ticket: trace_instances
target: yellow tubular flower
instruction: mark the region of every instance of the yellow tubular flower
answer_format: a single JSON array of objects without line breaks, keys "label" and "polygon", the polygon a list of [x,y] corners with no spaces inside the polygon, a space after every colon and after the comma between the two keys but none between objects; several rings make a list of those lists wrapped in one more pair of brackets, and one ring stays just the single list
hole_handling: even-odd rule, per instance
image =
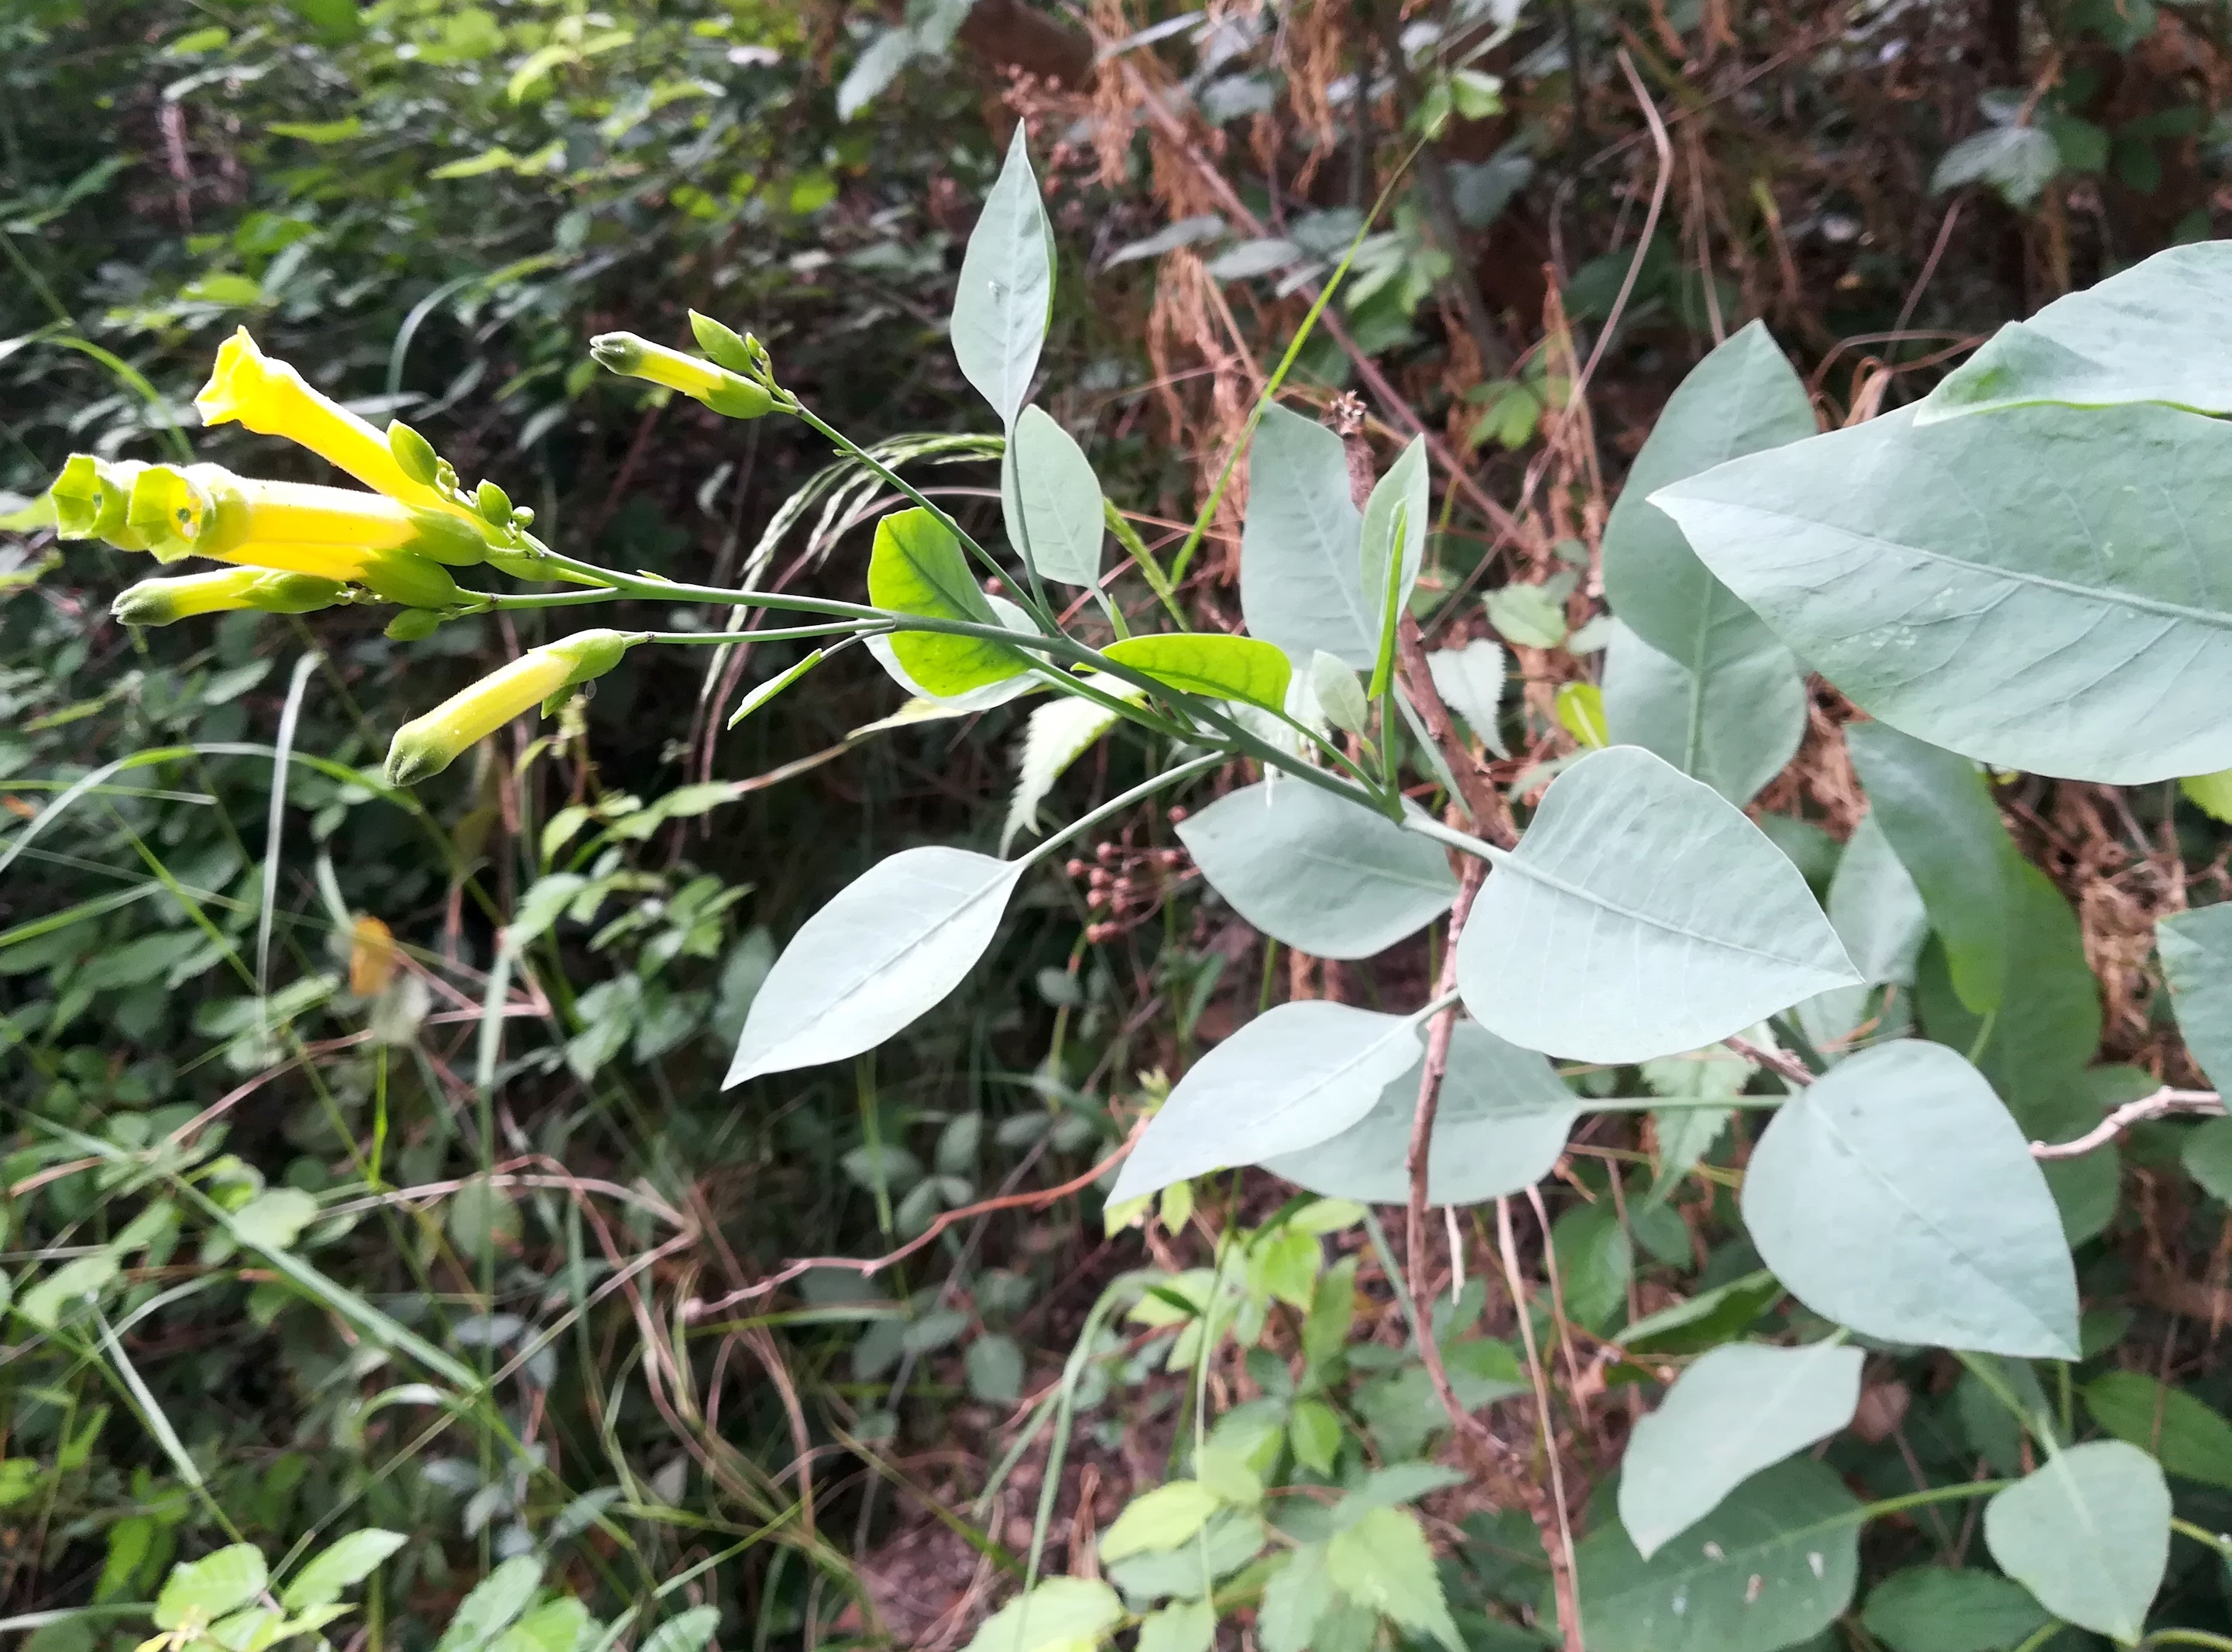
[{"label": "yellow tubular flower", "polygon": [[774,399],[762,386],[717,365],[625,333],[600,334],[591,340],[592,354],[600,364],[617,374],[641,379],[684,393],[725,417],[744,419],[758,418],[774,409]]},{"label": "yellow tubular flower", "polygon": [[241,477],[217,465],[152,465],[143,469],[133,482],[126,513],[127,525],[160,560],[172,560],[190,554],[243,561],[256,560],[252,549],[260,543],[295,546],[323,544],[363,551],[406,549],[457,566],[483,560],[489,547],[476,529],[450,515],[358,490]]},{"label": "yellow tubular flower", "polygon": [[609,671],[641,635],[594,629],[530,651],[399,729],[392,741],[386,772],[389,784],[406,787],[440,772],[472,745],[567,689]]},{"label": "yellow tubular flower", "polygon": [[247,609],[298,614],[332,606],[346,595],[343,585],[332,580],[254,567],[238,567],[180,578],[156,579],[140,582],[119,594],[112,605],[112,616],[124,624],[138,626],[164,625],[186,618],[214,612]]},{"label": "yellow tubular flower", "polygon": [[370,488],[396,501],[461,515],[468,514],[444,501],[433,489],[412,479],[399,466],[385,436],[365,420],[308,385],[294,366],[266,357],[243,327],[221,346],[210,379],[195,399],[205,425],[237,421],[253,432],[284,437],[317,454]]},{"label": "yellow tubular flower", "polygon": [[113,463],[83,452],[70,455],[49,491],[55,506],[57,536],[66,541],[101,539],[122,550],[146,550],[146,536],[127,525],[127,506],[133,485],[146,466],[135,461]]}]

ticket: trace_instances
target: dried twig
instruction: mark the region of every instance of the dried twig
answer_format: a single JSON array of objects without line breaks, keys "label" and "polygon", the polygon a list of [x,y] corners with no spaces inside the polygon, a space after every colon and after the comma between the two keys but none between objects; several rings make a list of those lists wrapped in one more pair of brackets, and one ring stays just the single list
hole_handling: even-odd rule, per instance
[{"label": "dried twig", "polygon": [[[1431,1018],[1406,1158],[1409,1188],[1406,1229],[1406,1253],[1412,1299],[1424,1316],[1431,1282],[1426,1230],[1431,1140],[1458,1008],[1454,1002]],[[1455,990],[1458,941],[1487,868],[1484,862],[1469,858],[1450,917],[1436,994],[1445,997]],[[1432,1342],[1430,1325],[1421,1331],[1421,1342]]]},{"label": "dried twig", "polygon": [[2059,1160],[2080,1157],[2111,1142],[2132,1125],[2183,1113],[2214,1116],[2226,1116],[2228,1106],[2217,1092],[2180,1090],[2164,1085],[2147,1096],[2117,1107],[2098,1125],[2080,1137],[2058,1144],[2034,1140],[2030,1145],[2031,1155],[2036,1160]]}]

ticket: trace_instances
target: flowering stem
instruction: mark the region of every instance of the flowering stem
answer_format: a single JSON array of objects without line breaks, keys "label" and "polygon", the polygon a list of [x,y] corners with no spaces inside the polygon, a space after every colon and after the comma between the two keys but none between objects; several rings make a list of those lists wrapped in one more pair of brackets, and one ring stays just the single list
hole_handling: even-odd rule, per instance
[{"label": "flowering stem", "polygon": [[733,645],[740,641],[774,642],[843,635],[876,634],[893,628],[886,623],[848,621],[823,625],[743,632],[652,632],[638,633],[646,642],[675,645]]}]

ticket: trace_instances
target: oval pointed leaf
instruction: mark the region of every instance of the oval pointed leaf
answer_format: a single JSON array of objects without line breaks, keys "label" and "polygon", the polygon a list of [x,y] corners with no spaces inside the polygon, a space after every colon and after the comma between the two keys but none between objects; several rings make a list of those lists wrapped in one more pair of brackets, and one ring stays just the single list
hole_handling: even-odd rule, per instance
[{"label": "oval pointed leaf", "polygon": [[1855,1586],[1861,1506],[1827,1466],[1802,1457],[1763,1471],[1731,1493],[1705,1519],[1646,1560],[1638,1554],[1623,1526],[1608,1523],[1580,1543],[1576,1556],[1581,1622],[1589,1652],[1778,1652],[1820,1632],[1846,1608]]},{"label": "oval pointed leaf", "polygon": [[2222,904],[2168,916],[2157,923],[2157,939],[2178,1025],[2191,1055],[2220,1088],[2232,1084],[2232,904]]},{"label": "oval pointed leaf", "polygon": [[965,377],[1009,426],[1027,400],[1050,317],[1054,280],[1052,236],[1028,152],[1026,123],[1018,123],[999,176],[968,243],[956,294],[951,331],[953,351]]},{"label": "oval pointed leaf", "polygon": [[1764,625],[1697,558],[1675,522],[1649,499],[1655,490],[1741,457],[1815,436],[1819,427],[1806,388],[1763,324],[1755,320],[1711,352],[1682,380],[1638,455],[1602,534],[1602,574],[1606,596],[1617,616],[1658,653],[1710,682],[1719,671],[1775,646]]},{"label": "oval pointed leaf", "polygon": [[1002,500],[1009,539],[1041,577],[1071,586],[1093,586],[1099,582],[1105,528],[1102,493],[1092,464],[1080,446],[1060,424],[1036,405],[1025,407],[1017,419],[1002,465]]},{"label": "oval pointed leaf", "polygon": [[2019,1645],[2053,1620],[2028,1591],[2009,1579],[1984,1571],[1935,1565],[1917,1565],[1893,1574],[1871,1590],[1862,1621],[1865,1629],[1892,1652],[1995,1652]]},{"label": "oval pointed leaf", "polygon": [[1186,693],[1218,699],[1241,701],[1277,710],[1284,707],[1293,670],[1288,658],[1278,647],[1254,638],[1224,634],[1180,633],[1139,636],[1113,642],[1103,651],[1106,658]]},{"label": "oval pointed leaf", "polygon": [[1424,437],[1415,437],[1371,491],[1361,515],[1359,573],[1366,604],[1365,614],[1377,657],[1375,670],[1384,670],[1392,649],[1392,625],[1406,610],[1422,565],[1431,510],[1431,481]]},{"label": "oval pointed leaf", "polygon": [[1987,1547],[1998,1565],[2059,1617],[2127,1643],[2137,1642],[2144,1633],[2146,1614],[2166,1571],[2171,1501],[2160,1467],[2144,1453],[2119,1441],[2085,1443],[2057,1453],[2032,1474],[1996,1494],[1987,1506],[1983,1525]]},{"label": "oval pointed leaf", "polygon": [[1638,748],[1617,747],[1586,756],[1553,783],[1518,849],[1486,881],[1459,944],[1458,980],[1468,1009],[1488,1028],[1517,1045],[1563,1057],[1622,1064],[1703,1047],[1818,993],[1859,980],[1799,870],[1757,827],[1710,789]]},{"label": "oval pointed leaf", "polygon": [[754,999],[723,1087],[766,1073],[844,1059],[876,1046],[944,998],[961,982],[990,944],[1023,865],[946,846],[930,845],[888,857],[844,890],[807,922],[777,960]]},{"label": "oval pointed leaf", "polygon": [[1418,1033],[1413,1019],[1379,1014],[1330,1001],[1307,1001],[1280,1005],[1252,1020],[1195,1064],[1177,1085],[1126,1162],[1110,1200],[1117,1204],[1210,1170],[1261,1163],[1269,1156],[1299,1150],[1338,1134],[1370,1110],[1386,1085],[1419,1059]]},{"label": "oval pointed leaf", "polygon": [[1275,405],[1267,411],[1254,437],[1249,462],[1249,502],[1242,543],[1241,598],[1248,631],[1300,659],[1324,651],[1359,671],[1372,671],[1378,656],[1377,600],[1366,600],[1361,573],[1359,514],[1353,501],[1346,451],[1338,435],[1301,416]]},{"label": "oval pointed leaf", "polygon": [[2205,241],[2163,251],[2083,292],[2057,299],[2025,321],[2006,325],[1921,403],[1917,418],[1924,424],[1967,413],[2041,403],[2095,407],[2132,402],[2158,402],[2208,413],[2232,412],[2232,344],[2216,321],[2232,289],[2232,244]]},{"label": "oval pointed leaf", "polygon": [[1762,627],[1760,645],[1749,652],[1723,655],[1703,677],[1654,648],[1631,629],[1615,620],[1606,651],[1602,693],[1610,737],[1614,742],[1640,746],[1705,783],[1741,808],[1788,765],[1801,743],[1808,720],[1808,698],[1803,677],[1788,651]]},{"label": "oval pointed leaf", "polygon": [[1950,1048],[1903,1040],[1854,1054],[1780,1108],[1754,1152],[1742,1188],[1742,1214],[1762,1260],[1795,1296],[1825,1318],[1885,1340],[2028,1357],[2076,1358],[2078,1304],[2074,1274],[2054,1198],[2021,1130],[1980,1073]]},{"label": "oval pointed leaf", "polygon": [[1796,1349],[1730,1344],[1708,1352],[1677,1380],[1658,1409],[1637,1422],[1622,1464],[1618,1500],[1620,1520],[1645,1559],[1700,1519],[1751,1475],[1830,1435],[1850,1422],[1858,1405],[1864,1355],[1861,1350],[1823,1343]]},{"label": "oval pointed leaf", "polygon": [[292,1614],[338,1601],[343,1591],[360,1582],[408,1540],[404,1533],[377,1528],[367,1528],[344,1536],[313,1557],[294,1577],[281,1597],[282,1604]]},{"label": "oval pointed leaf", "polygon": [[1956,992],[1968,1009],[1981,1015],[1999,1007],[2005,993],[2010,901],[2006,882],[2008,835],[1984,777],[1969,761],[1879,723],[1853,723],[1846,728],[1847,749],[1872,805],[1870,816],[1912,878],[1931,923],[1943,944]]},{"label": "oval pointed leaf", "polygon": [[2081,1392],[2087,1411],[2100,1427],[2118,1439],[2148,1451],[2170,1474],[2232,1490],[2232,1423],[2195,1396],[2164,1385],[2144,1371],[2111,1371],[2086,1383]]},{"label": "oval pointed leaf", "polygon": [[[1429,1151],[1429,1202],[1437,1205],[1471,1205],[1519,1191],[1547,1176],[1564,1150],[1580,1103],[1542,1055],[1509,1044],[1469,1020],[1454,1027]],[[1423,1064],[1416,1063],[1386,1085],[1369,1112],[1343,1131],[1313,1147],[1263,1159],[1262,1168],[1320,1195],[1366,1203],[1404,1203],[1409,1196],[1407,1156]]]},{"label": "oval pointed leaf", "polygon": [[1282,777],[1236,790],[1179,824],[1178,835],[1212,887],[1252,925],[1301,951],[1320,957],[1355,959],[1371,956],[1430,923],[1452,904],[1458,886],[1441,848],[1369,810],[1293,777]]},{"label": "oval pointed leaf", "polygon": [[[873,605],[892,613],[990,625],[1002,623],[970,573],[964,550],[953,533],[927,510],[918,508],[885,516],[876,528],[867,582]],[[1019,676],[1027,670],[1026,658],[1013,649],[970,637],[903,629],[890,635],[888,644],[899,664],[929,696],[949,697]]]},{"label": "oval pointed leaf", "polygon": [[[957,717],[993,709],[1045,687],[1044,680],[1026,671],[948,696],[934,695],[905,669],[893,648],[894,635],[879,633],[867,636],[865,645],[881,670],[912,698],[911,703],[889,717],[852,730],[854,738],[886,727],[897,727],[921,720]],[[1037,628],[1022,609],[1003,597],[985,593],[994,619],[1007,628],[1031,637],[1038,634]]]},{"label": "oval pointed leaf", "polygon": [[2167,407],[2133,405],[2094,411],[2043,405],[1917,427],[1909,411],[1721,466],[1654,494],[1713,573],[1761,615],[1796,653],[1872,715],[1919,738],[1993,766],[2116,784],[2136,784],[2232,768],[2232,724],[2223,718],[2222,685],[2232,671],[2232,584],[2211,575],[2232,557],[2232,519],[2218,505],[2232,489],[2232,427]]}]

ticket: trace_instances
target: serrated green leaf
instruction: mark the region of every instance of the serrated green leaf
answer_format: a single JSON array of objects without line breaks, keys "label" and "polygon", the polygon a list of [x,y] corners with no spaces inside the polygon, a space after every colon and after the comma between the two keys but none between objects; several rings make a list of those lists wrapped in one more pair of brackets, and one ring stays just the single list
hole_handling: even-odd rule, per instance
[{"label": "serrated green leaf", "polygon": [[717,1606],[707,1605],[689,1609],[662,1623],[645,1642],[640,1652],[702,1652],[710,1644],[719,1626],[720,1610]]},{"label": "serrated green leaf", "polygon": [[1169,1551],[1194,1536],[1222,1505],[1216,1493],[1197,1480],[1177,1480],[1156,1487],[1133,1499],[1101,1536],[1098,1551],[1103,1561],[1113,1563],[1141,1552]]},{"label": "serrated green leaf", "polygon": [[2106,1373],[2086,1383],[2081,1391],[2087,1413],[2108,1433],[2152,1454],[2170,1474],[2232,1490],[2232,1423],[2193,1395],[2164,1385],[2144,1371],[2124,1370]]},{"label": "serrated green leaf", "polygon": [[543,1568],[541,1559],[524,1554],[503,1562],[470,1590],[457,1607],[436,1645],[435,1652],[478,1652],[492,1644],[525,1610],[540,1586]]},{"label": "serrated green leaf", "polygon": [[1313,1544],[1297,1548],[1267,1584],[1257,1617],[1257,1636],[1262,1652],[1307,1652],[1312,1644],[1313,1631],[1333,1604],[1333,1585],[1325,1561],[1325,1546]]},{"label": "serrated green leaf", "polygon": [[1214,1641],[1217,1620],[1215,1607],[1206,1600],[1178,1602],[1147,1616],[1139,1625],[1136,1652],[1208,1652]]},{"label": "serrated green leaf", "polygon": [[239,1242],[260,1249],[287,1249],[318,1215],[319,1207],[313,1195],[294,1188],[282,1187],[267,1190],[227,1217],[228,1225]]},{"label": "serrated green leaf", "polygon": [[1414,1516],[1401,1508],[1372,1507],[1331,1539],[1326,1549],[1326,1571],[1334,1588],[1351,1600],[1367,1606],[1404,1627],[1429,1634],[1451,1652],[1463,1652],[1424,1533]]},{"label": "serrated green leaf", "polygon": [[268,1576],[263,1553],[253,1544],[241,1543],[224,1547],[194,1561],[179,1564],[172,1569],[157,1599],[152,1622],[159,1630],[178,1628],[191,1611],[207,1620],[221,1617],[248,1604],[263,1590]]},{"label": "serrated green leaf", "polygon": [[[1035,709],[1026,727],[1015,792],[1011,798],[1000,842],[1000,852],[1005,856],[1016,836],[1025,830],[1038,831],[1038,809],[1062,773],[1118,721],[1118,714],[1083,696],[1062,696]],[[1134,703],[1144,696],[1144,690],[1097,672],[1087,679],[1104,693]]]},{"label": "serrated green leaf", "polygon": [[281,1594],[281,1603],[291,1614],[332,1603],[347,1589],[360,1583],[408,1540],[404,1533],[377,1528],[367,1528],[346,1535],[319,1552],[300,1569]]},{"label": "serrated green leaf", "polygon": [[1500,756],[1507,754],[1500,726],[1500,708],[1506,680],[1507,663],[1503,649],[1489,638],[1479,638],[1461,649],[1437,651],[1427,656],[1430,676],[1446,704],[1461,717],[1489,751]]}]

